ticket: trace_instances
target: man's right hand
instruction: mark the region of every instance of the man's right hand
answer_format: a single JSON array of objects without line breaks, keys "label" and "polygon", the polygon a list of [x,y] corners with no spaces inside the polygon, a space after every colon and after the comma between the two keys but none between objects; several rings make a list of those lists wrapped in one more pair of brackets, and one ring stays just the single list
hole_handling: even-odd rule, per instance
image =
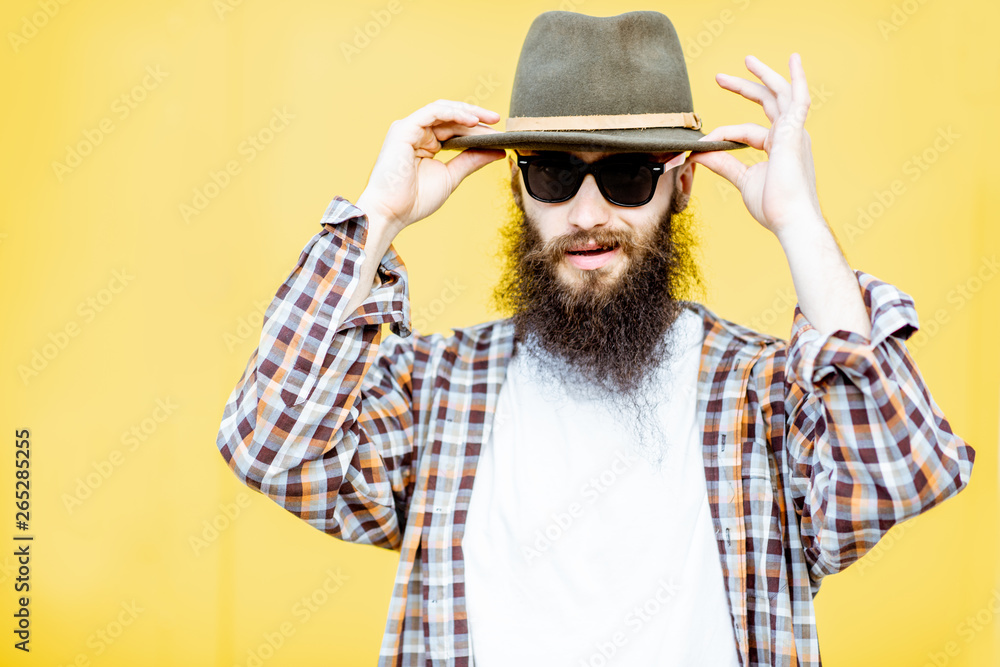
[{"label": "man's right hand", "polygon": [[478,123],[492,124],[500,120],[498,113],[467,103],[449,100],[438,100],[391,124],[365,189],[355,204],[368,215],[370,223],[390,239],[405,227],[430,215],[440,208],[465,177],[489,163],[505,157],[505,151],[497,149],[466,149],[446,163],[435,159],[443,141],[454,136],[493,133],[499,131]]},{"label": "man's right hand", "polygon": [[499,114],[471,104],[447,100],[438,100],[391,124],[365,190],[355,203],[368,217],[368,233],[365,243],[365,258],[358,271],[361,288],[354,292],[345,310],[344,317],[354,312],[380,283],[377,274],[378,266],[397,234],[408,225],[427,217],[439,208],[465,177],[488,163],[505,157],[505,151],[496,149],[466,149],[446,163],[434,159],[443,141],[454,136],[490,133],[498,131],[478,123],[495,123],[499,121]]}]

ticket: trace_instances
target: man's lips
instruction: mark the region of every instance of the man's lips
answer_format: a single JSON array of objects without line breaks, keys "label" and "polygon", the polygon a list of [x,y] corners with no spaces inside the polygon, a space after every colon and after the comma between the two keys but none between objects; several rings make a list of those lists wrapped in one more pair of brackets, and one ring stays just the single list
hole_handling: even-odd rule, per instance
[{"label": "man's lips", "polygon": [[609,246],[599,246],[593,243],[585,246],[581,246],[569,249],[565,254],[568,261],[575,267],[582,270],[591,270],[599,268],[611,261],[619,252],[619,248],[617,245]]}]

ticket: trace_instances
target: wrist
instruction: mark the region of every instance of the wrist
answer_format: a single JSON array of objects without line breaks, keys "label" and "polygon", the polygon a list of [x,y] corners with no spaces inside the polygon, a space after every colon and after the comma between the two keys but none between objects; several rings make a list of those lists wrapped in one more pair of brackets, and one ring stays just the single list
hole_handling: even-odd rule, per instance
[{"label": "wrist", "polygon": [[398,223],[396,219],[385,211],[373,200],[366,195],[366,193],[362,193],[356,201],[355,206],[363,211],[367,219],[369,231],[377,230],[380,235],[388,235],[390,239],[395,237],[404,226]]},{"label": "wrist", "polygon": [[383,255],[403,226],[398,224],[394,219],[382,212],[380,208],[362,194],[354,205],[364,212],[367,224],[366,250],[376,251]]}]

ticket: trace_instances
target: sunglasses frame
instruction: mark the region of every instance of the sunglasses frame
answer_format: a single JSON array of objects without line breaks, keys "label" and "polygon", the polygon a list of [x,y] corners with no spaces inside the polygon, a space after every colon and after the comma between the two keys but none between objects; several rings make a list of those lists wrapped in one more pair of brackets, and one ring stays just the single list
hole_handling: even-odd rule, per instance
[{"label": "sunglasses frame", "polygon": [[[568,161],[574,174],[579,174],[577,184],[566,197],[558,199],[545,199],[538,196],[533,192],[529,183],[528,170],[532,163],[540,159],[552,159],[555,152],[544,152],[539,155],[523,156],[514,150],[526,189],[531,197],[544,203],[560,203],[571,200],[577,193],[587,174],[593,174],[599,190],[604,198],[613,205],[624,207],[638,207],[647,204],[654,197],[659,177],[665,172],[664,167],[666,163],[653,160],[629,159],[629,155],[643,155],[641,154],[623,154],[613,155],[588,163],[572,155],[568,156]],[[643,201],[636,203],[620,203],[611,198],[602,183],[601,172],[608,165],[623,163],[636,164],[650,168],[652,175],[652,181],[649,196]]]}]

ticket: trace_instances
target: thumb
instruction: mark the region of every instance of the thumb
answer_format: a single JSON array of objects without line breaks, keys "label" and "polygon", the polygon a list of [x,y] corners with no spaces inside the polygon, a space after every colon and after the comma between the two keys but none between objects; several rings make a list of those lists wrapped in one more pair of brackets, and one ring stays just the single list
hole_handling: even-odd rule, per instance
[{"label": "thumb", "polygon": [[723,151],[712,151],[708,152],[700,152],[691,154],[689,161],[697,164],[701,164],[723,177],[734,185],[738,187],[738,181],[747,168],[745,164],[733,156]]},{"label": "thumb", "polygon": [[506,157],[506,151],[499,149],[483,149],[471,148],[463,151],[445,164],[454,183],[459,183],[472,173],[478,170],[487,164]]}]

